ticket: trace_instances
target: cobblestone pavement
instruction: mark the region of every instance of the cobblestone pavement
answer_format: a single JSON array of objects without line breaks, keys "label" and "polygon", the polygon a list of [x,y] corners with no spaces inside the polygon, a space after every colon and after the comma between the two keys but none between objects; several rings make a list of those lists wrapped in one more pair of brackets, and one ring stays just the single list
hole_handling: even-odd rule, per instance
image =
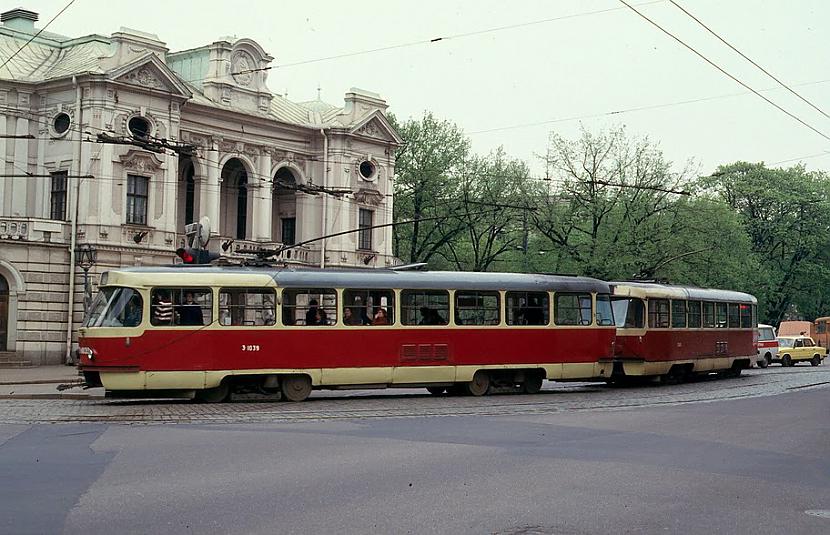
[{"label": "cobblestone pavement", "polygon": [[291,403],[249,396],[222,404],[199,404],[186,400],[34,400],[16,399],[0,400],[0,423],[19,424],[46,423],[110,422],[142,424],[149,423],[239,423],[468,415],[519,415],[557,413],[569,411],[618,410],[645,406],[674,405],[775,395],[799,389],[827,387],[830,383],[830,366],[800,367],[791,368],[772,367],[765,370],[748,370],[739,378],[726,379],[709,378],[688,383],[615,388],[602,384],[572,383],[547,383],[541,393],[536,395],[501,394],[477,398],[465,396],[431,396],[422,389],[403,389],[344,391],[315,391],[310,399],[302,403]]}]

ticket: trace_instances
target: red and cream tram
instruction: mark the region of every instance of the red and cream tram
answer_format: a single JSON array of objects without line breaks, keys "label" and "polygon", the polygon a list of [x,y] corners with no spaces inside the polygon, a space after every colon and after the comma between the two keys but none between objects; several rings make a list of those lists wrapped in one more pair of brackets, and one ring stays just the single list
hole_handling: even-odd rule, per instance
[{"label": "red and cream tram", "polygon": [[682,377],[703,373],[720,372],[725,375],[739,375],[742,369],[749,367],[756,354],[755,343],[757,322],[756,315],[757,302],[754,296],[741,292],[636,282],[612,282],[612,301],[617,331],[612,379],[631,377],[665,376]]},{"label": "red and cream tram", "polygon": [[532,393],[539,391],[544,380],[607,380],[611,372],[615,330],[609,284],[592,278],[543,275],[382,270],[339,270],[198,266],[123,268],[103,274],[98,295],[80,333],[80,367],[89,385],[103,385],[111,397],[193,395],[204,401],[223,401],[233,391],[279,392],[293,402],[305,399],[314,388],[427,387],[431,393],[460,392],[481,396],[497,386]]}]

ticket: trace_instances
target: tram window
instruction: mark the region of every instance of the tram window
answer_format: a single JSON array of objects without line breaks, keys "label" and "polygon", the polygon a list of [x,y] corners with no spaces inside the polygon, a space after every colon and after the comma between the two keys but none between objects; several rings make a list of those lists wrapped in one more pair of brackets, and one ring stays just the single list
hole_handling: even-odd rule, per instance
[{"label": "tram window", "polygon": [[549,325],[549,295],[545,292],[506,292],[506,323],[509,325]]},{"label": "tram window", "polygon": [[622,297],[612,297],[613,317],[618,328],[643,328],[645,325],[645,308],[644,303],[641,299]]},{"label": "tram window", "polygon": [[282,320],[284,325],[311,326],[322,326],[335,324],[337,315],[337,295],[335,289],[307,289],[287,289],[283,290]]},{"label": "tram window", "polygon": [[819,334],[825,334],[827,331],[827,323],[824,321],[817,321],[816,324],[816,333]]},{"label": "tram window", "polygon": [[226,326],[261,326],[274,325],[276,321],[276,295],[273,290],[260,288],[221,288],[219,294],[219,324]]},{"label": "tram window", "polygon": [[719,328],[727,328],[728,312],[728,308],[726,303],[715,303],[716,319],[716,326]]},{"label": "tram window", "polygon": [[600,326],[610,326],[614,325],[614,319],[610,296],[606,294],[598,294],[596,298],[596,323]]},{"label": "tram window", "polygon": [[140,294],[134,289],[122,287],[108,287],[101,289],[96,298],[84,323],[84,327],[135,327],[141,324],[143,313],[143,301]]},{"label": "tram window", "polygon": [[457,291],[455,294],[455,323],[458,325],[499,325],[500,317],[499,293],[495,292]]},{"label": "tram window", "polygon": [[556,325],[591,325],[592,306],[590,294],[561,294],[557,293],[555,297],[555,308],[554,312]]},{"label": "tram window", "polygon": [[701,323],[701,301],[688,301],[688,328],[700,328],[702,324]]},{"label": "tram window", "polygon": [[740,328],[752,328],[752,312],[751,305],[739,304],[740,310]]},{"label": "tram window", "polygon": [[153,288],[151,295],[151,324],[155,326],[198,326],[207,325],[212,322],[212,290],[205,288],[180,288]]},{"label": "tram window", "polygon": [[650,299],[648,303],[648,322],[650,328],[668,328],[670,325],[669,316],[669,300],[665,299]]},{"label": "tram window", "polygon": [[344,290],[343,323],[347,325],[390,325],[394,323],[394,290]]},{"label": "tram window", "polygon": [[728,303],[728,328],[740,328],[740,314],[739,305],[735,303]]},{"label": "tram window", "polygon": [[685,328],[687,325],[687,302],[684,300],[671,300],[671,324],[672,328]]},{"label": "tram window", "polygon": [[447,325],[449,316],[449,293],[444,290],[402,290],[401,295],[401,324],[406,325]]},{"label": "tram window", "polygon": [[703,327],[708,328],[713,328],[716,326],[715,311],[715,304],[711,302],[703,302]]}]

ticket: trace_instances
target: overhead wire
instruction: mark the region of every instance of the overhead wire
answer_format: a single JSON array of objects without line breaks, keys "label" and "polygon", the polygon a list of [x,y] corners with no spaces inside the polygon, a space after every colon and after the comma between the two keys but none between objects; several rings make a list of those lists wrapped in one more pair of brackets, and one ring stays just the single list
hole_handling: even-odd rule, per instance
[{"label": "overhead wire", "polygon": [[[50,20],[16,51],[0,65],[0,70],[5,67],[23,50],[39,36],[62,14],[77,0],[70,0],[69,3],[54,16]],[[10,68],[8,70],[10,75],[14,80],[14,76]]]},{"label": "overhead wire", "polygon": [[[489,28],[423,39],[364,50],[345,53],[282,64],[270,66],[246,69],[230,72],[223,76],[231,76],[291,67],[375,53],[390,50],[431,44],[451,40],[526,27],[564,20],[606,13],[625,9],[617,7],[578,13]],[[215,78],[208,75],[207,77],[184,80],[189,83],[198,82]],[[638,6],[649,5],[663,2],[666,0],[651,0],[636,4]]]},{"label": "overhead wire", "polygon": [[822,137],[830,141],[830,136],[817,129],[799,117],[785,109],[756,90],[732,74],[672,33],[664,28],[630,4],[625,0],[617,0],[623,4],[639,16],[705,61],[720,72],[757,96],[769,104],[793,119]]},{"label": "overhead wire", "polygon": [[704,23],[701,20],[679,4],[674,0],[667,0],[673,5],[692,19],[732,50],[776,82],[782,87],[820,113],[826,118],[830,117],[826,112],[797,92],[763,67],[743,53]]}]

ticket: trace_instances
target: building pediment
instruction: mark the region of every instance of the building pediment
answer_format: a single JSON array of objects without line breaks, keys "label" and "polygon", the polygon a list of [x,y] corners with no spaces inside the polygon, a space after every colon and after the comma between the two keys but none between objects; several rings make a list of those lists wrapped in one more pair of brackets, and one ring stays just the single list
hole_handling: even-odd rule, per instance
[{"label": "building pediment", "polygon": [[144,89],[153,89],[181,97],[190,98],[192,94],[173,72],[154,54],[150,53],[137,60],[113,70],[108,73],[110,77],[116,81]]},{"label": "building pediment", "polygon": [[373,112],[353,126],[350,130],[351,134],[357,136],[366,138],[377,141],[381,141],[389,143],[402,144],[403,140],[397,133],[381,111],[378,110]]}]

